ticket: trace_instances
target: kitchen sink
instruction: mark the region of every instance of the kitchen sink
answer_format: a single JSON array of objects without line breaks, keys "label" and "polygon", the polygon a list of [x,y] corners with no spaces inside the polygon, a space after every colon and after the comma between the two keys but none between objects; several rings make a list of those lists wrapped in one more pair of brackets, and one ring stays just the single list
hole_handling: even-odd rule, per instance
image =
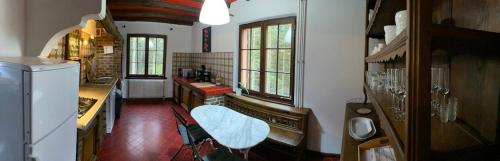
[{"label": "kitchen sink", "polygon": [[78,114],[78,118],[80,118],[85,115],[85,114],[97,101],[97,99],[91,98],[79,97],[79,101]]}]

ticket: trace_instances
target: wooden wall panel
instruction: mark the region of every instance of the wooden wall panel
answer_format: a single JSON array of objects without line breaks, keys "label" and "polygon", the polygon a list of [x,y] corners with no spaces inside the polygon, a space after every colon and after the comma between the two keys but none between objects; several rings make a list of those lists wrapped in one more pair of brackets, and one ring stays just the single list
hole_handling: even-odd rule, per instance
[{"label": "wooden wall panel", "polygon": [[454,24],[459,27],[474,29],[493,32],[500,32],[500,1],[496,0],[433,0],[433,23],[439,24],[448,18],[453,17]]},{"label": "wooden wall panel", "polygon": [[499,109],[500,83],[500,58],[496,56],[480,56],[468,54],[460,54],[452,57],[451,64],[451,95],[457,97],[459,100],[459,118],[474,128],[486,139],[491,142],[496,142],[496,135]]}]

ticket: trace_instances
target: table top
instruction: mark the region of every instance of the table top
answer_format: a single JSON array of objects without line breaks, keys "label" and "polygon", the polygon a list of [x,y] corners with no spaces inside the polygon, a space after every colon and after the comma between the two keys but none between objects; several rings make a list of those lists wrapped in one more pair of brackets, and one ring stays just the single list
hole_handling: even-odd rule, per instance
[{"label": "table top", "polygon": [[191,115],[203,129],[219,143],[229,148],[236,149],[247,149],[252,147],[265,140],[270,132],[270,128],[268,124],[261,120],[245,115],[223,106],[211,105],[204,105],[195,108],[191,111]]}]

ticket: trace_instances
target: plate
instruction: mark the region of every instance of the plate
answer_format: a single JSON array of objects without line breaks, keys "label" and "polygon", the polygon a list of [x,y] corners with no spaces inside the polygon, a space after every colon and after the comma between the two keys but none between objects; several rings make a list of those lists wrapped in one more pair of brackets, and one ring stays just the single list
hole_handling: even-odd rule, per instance
[{"label": "plate", "polygon": [[372,112],[372,109],[368,108],[358,108],[357,110],[356,108],[356,113],[364,115],[368,114]]}]

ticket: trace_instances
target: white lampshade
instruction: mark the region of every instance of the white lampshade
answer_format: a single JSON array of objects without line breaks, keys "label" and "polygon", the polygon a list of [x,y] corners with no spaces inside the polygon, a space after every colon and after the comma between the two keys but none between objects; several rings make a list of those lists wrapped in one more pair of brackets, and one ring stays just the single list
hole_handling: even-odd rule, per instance
[{"label": "white lampshade", "polygon": [[199,18],[199,22],[210,25],[222,25],[230,22],[229,12],[227,6],[224,0],[205,0],[202,7]]}]

